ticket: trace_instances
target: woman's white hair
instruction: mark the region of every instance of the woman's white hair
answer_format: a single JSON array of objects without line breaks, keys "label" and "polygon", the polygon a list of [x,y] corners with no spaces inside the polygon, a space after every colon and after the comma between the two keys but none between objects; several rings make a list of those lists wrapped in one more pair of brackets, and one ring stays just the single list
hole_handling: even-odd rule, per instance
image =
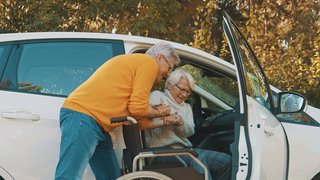
[{"label": "woman's white hair", "polygon": [[174,85],[178,84],[181,79],[183,79],[187,80],[191,89],[195,88],[194,87],[194,79],[191,74],[190,74],[182,69],[177,69],[173,71],[167,79],[165,83],[165,88],[167,88],[168,84],[170,84]]},{"label": "woman's white hair", "polygon": [[164,55],[165,58],[169,61],[171,61],[172,58],[175,59],[175,64],[179,64],[180,63],[180,59],[178,54],[174,48],[168,43],[164,42],[161,42],[157,43],[148,49],[145,54],[147,54],[154,58],[155,58],[160,54]]}]

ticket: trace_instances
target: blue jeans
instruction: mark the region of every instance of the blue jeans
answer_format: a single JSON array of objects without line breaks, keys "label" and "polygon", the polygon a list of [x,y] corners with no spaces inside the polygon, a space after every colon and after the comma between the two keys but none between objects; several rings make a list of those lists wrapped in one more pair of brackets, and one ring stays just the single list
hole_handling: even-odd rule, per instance
[{"label": "blue jeans", "polygon": [[65,108],[61,108],[60,113],[60,126],[62,135],[61,138],[59,162],[56,168],[55,179],[76,180],[81,180],[86,166],[89,163],[94,174],[97,180],[113,180],[120,176],[120,170],[113,147],[110,135],[106,133],[102,129],[93,118],[85,114]]},{"label": "blue jeans", "polygon": [[[232,161],[230,155],[220,152],[208,150],[194,148],[198,155],[198,159],[207,167],[209,175],[209,180],[230,180],[231,178]],[[156,164],[160,163],[161,164],[165,163],[176,164],[177,166],[181,165],[181,161],[180,163],[175,157],[156,157],[152,163],[152,164]],[[203,169],[189,156],[183,155],[184,156],[180,156],[184,161],[187,165],[192,167],[200,173],[204,173]]]}]

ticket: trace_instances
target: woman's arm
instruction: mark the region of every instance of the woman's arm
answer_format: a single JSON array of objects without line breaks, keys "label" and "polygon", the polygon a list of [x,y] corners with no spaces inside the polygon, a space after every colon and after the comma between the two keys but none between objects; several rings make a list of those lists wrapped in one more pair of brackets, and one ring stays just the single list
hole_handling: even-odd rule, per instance
[{"label": "woman's arm", "polygon": [[180,131],[181,135],[188,138],[189,137],[193,135],[195,131],[194,130],[195,125],[194,124],[193,114],[190,106],[188,104],[186,114],[185,113],[183,117],[182,117],[184,125],[182,126],[177,127],[177,130]]},{"label": "woman's arm", "polygon": [[143,122],[139,123],[144,125],[140,126],[140,128],[144,130],[145,129],[150,129],[162,127],[167,126],[179,126],[183,125],[183,121],[179,115],[175,114],[171,114],[171,115],[165,117],[149,119],[147,120],[144,119],[143,121],[148,121],[148,123],[144,123]]}]

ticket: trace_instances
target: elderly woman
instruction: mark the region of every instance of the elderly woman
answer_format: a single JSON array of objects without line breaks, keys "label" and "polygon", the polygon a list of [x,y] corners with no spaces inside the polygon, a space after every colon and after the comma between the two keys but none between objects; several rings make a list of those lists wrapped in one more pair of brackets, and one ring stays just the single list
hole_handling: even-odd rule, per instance
[{"label": "elderly woman", "polygon": [[[187,138],[194,134],[194,127],[193,114],[190,105],[185,102],[194,86],[194,80],[190,74],[180,69],[178,69],[171,73],[171,75],[166,80],[164,93],[159,91],[152,91],[150,98],[150,104],[155,108],[160,104],[167,104],[171,109],[171,115],[160,118],[154,118],[151,123],[148,130],[145,130],[147,147],[192,147],[191,143]],[[231,178],[231,157],[224,153],[194,148],[198,155],[199,160],[205,164],[209,171],[209,179],[220,179],[227,180]],[[202,169],[196,165],[190,157],[184,156],[180,156],[187,164],[192,166],[202,174]],[[173,157],[159,157],[154,160],[153,163],[174,162],[175,158]]]}]

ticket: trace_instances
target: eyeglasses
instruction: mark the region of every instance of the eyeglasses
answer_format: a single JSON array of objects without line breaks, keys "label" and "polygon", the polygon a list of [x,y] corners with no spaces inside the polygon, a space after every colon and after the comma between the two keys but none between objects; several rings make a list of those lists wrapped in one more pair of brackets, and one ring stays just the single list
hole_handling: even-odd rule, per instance
[{"label": "eyeglasses", "polygon": [[162,56],[167,64],[168,64],[169,68],[168,67],[168,72],[172,72],[172,71],[174,67],[175,66],[172,67],[168,61],[164,56]]},{"label": "eyeglasses", "polygon": [[176,84],[175,86],[183,93],[187,93],[186,94],[188,97],[191,93],[191,91],[184,89]]}]

